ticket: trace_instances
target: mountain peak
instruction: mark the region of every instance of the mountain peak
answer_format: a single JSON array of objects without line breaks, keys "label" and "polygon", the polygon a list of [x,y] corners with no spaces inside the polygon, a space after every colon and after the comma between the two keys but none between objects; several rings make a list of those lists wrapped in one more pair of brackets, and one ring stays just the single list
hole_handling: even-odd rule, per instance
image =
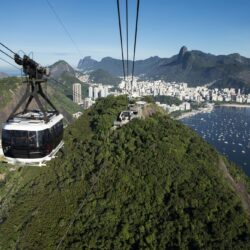
[{"label": "mountain peak", "polygon": [[8,77],[8,75],[6,73],[0,72],[0,79]]},{"label": "mountain peak", "polygon": [[102,58],[101,62],[106,61],[113,60],[113,58],[109,56]]},{"label": "mountain peak", "polygon": [[56,78],[62,75],[62,73],[67,72],[71,74],[72,75],[76,74],[75,73],[74,70],[67,62],[63,60],[60,60],[58,61],[52,65],[50,67],[50,71],[51,77],[52,75],[55,79]]},{"label": "mountain peak", "polygon": [[186,46],[182,46],[179,52],[178,57],[181,58],[184,56],[184,55],[188,50]]},{"label": "mountain peak", "polygon": [[68,63],[64,60],[59,60],[52,65],[50,66],[63,65],[68,65]]},{"label": "mountain peak", "polygon": [[85,60],[83,59],[87,60],[92,59],[91,56],[86,56],[82,59]]},{"label": "mountain peak", "polygon": [[89,70],[90,70],[94,67],[97,62],[97,61],[91,58],[91,56],[85,56],[82,60],[81,58],[78,64],[77,68],[84,71]]}]

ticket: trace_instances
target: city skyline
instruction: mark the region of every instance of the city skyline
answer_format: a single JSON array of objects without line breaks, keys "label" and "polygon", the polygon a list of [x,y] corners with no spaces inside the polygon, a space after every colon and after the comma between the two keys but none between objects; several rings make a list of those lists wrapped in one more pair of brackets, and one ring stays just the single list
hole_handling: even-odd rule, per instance
[{"label": "city skyline", "polygon": [[[65,60],[75,67],[81,57],[88,56],[98,60],[106,56],[121,58],[120,51],[116,1],[111,0],[103,1],[97,0],[77,1],[41,0],[35,1],[27,0],[21,1],[11,0],[1,4],[1,13],[0,20],[3,25],[1,31],[1,41],[15,51],[23,50],[27,54],[33,52],[35,60],[46,66],[51,64],[61,59]],[[141,4],[139,22],[138,39],[136,59],[144,59],[151,56],[170,57],[178,52],[181,46],[185,45],[191,50],[199,50],[217,55],[224,54],[239,53],[246,57],[250,57],[250,35],[248,31],[250,24],[250,18],[248,14],[250,3],[246,0],[233,1],[215,0],[204,2],[196,0],[186,1],[182,0],[174,1],[166,1],[160,0],[156,1],[144,0]],[[136,1],[129,1],[130,53],[132,49],[132,44],[134,29]],[[51,4],[66,28],[70,36],[65,31],[48,4]],[[13,68],[0,60],[0,71]],[[121,1],[122,16],[124,21],[125,1]],[[3,59],[11,60],[2,56]]]}]

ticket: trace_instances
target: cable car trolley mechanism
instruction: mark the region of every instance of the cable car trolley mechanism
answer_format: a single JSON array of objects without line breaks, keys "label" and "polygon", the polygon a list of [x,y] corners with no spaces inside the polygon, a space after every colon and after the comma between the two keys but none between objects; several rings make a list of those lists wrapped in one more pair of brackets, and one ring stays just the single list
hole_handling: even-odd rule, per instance
[{"label": "cable car trolley mechanism", "polygon": [[[8,163],[18,165],[36,165],[40,166],[45,165],[45,162],[51,160],[63,145],[63,115],[59,113],[56,108],[43,91],[41,83],[46,82],[49,75],[48,69],[41,66],[29,57],[25,55],[22,58],[17,54],[10,50],[14,55],[14,59],[17,64],[22,66],[23,70],[27,77],[27,87],[25,93],[10,115],[7,120],[3,125],[2,130],[2,147],[5,158]],[[29,107],[33,99],[37,102],[38,109],[34,110],[30,110]],[[46,108],[40,99],[42,99],[47,103],[50,108]]]}]

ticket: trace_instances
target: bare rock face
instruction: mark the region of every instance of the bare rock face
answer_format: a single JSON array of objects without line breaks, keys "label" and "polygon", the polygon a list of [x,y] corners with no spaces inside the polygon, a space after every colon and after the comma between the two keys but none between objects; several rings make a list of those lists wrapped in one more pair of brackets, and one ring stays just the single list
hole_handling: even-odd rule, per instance
[{"label": "bare rock face", "polygon": [[85,71],[92,70],[94,67],[95,69],[95,67],[98,62],[90,57],[91,56],[87,56],[85,57],[79,61],[77,68],[83,71]]},{"label": "bare rock face", "polygon": [[181,47],[181,48],[178,55],[178,60],[181,60],[184,56],[186,53],[187,51],[188,53],[188,50],[186,46],[185,46]]}]

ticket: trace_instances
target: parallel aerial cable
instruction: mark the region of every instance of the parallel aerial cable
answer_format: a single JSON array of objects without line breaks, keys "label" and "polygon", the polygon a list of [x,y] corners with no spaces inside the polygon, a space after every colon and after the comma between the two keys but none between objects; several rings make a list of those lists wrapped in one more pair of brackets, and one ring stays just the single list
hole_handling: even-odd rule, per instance
[{"label": "parallel aerial cable", "polygon": [[120,8],[120,0],[117,0],[117,4],[118,18],[119,27],[120,39],[121,48],[122,60],[123,68],[124,82],[126,78],[125,66],[124,57],[123,45],[122,30],[121,23]]},{"label": "parallel aerial cable", "polygon": [[[19,68],[15,65],[11,63],[3,58],[0,58],[0,60],[10,65],[19,70],[21,70],[21,68]],[[15,59],[10,55],[4,51],[0,49],[0,53],[1,52],[5,55],[13,60]],[[16,53],[7,47],[7,46],[0,42],[1,47],[2,46],[9,51],[14,54]]]},{"label": "parallel aerial cable", "polygon": [[[61,81],[59,81],[56,79],[52,77],[48,77],[47,80],[53,81],[59,84],[64,85]],[[72,91],[72,93],[79,97],[81,97],[81,94],[78,93],[74,91]]]},{"label": "parallel aerial cable", "polygon": [[20,70],[22,69],[15,66],[15,65],[0,57],[0,60],[10,65],[19,70]]},{"label": "parallel aerial cable", "polygon": [[64,24],[62,20],[57,13],[55,9],[52,5],[49,0],[46,0],[47,3],[52,12],[55,16],[58,21],[67,35],[71,41],[77,52],[77,54],[79,54],[82,58],[83,56],[79,48],[76,43],[72,37],[70,33]]},{"label": "parallel aerial cable", "polygon": [[132,79],[131,83],[133,84],[134,72],[135,59],[136,49],[137,38],[138,24],[139,10],[140,4],[140,0],[137,0],[137,4],[136,19],[136,25],[135,30],[134,45],[133,57],[132,70]]},{"label": "parallel aerial cable", "polygon": [[127,78],[129,75],[129,53],[128,49],[129,51],[128,44],[128,0],[126,0],[126,41],[127,45],[126,43],[127,47]]},{"label": "parallel aerial cable", "polygon": [[0,53],[1,52],[5,55],[13,60],[15,59],[7,53],[0,49]]},{"label": "parallel aerial cable", "polygon": [[[126,0],[126,50],[127,48],[126,54],[127,58],[126,59],[126,71],[125,68],[125,64],[123,48],[123,44],[122,31],[121,24],[120,5],[120,0],[117,0],[117,6],[118,16],[119,26],[120,38],[121,48],[122,60],[123,66],[124,80],[126,79],[126,75],[128,78],[129,72],[129,51],[128,38],[129,34],[128,29],[128,0]],[[136,17],[135,31],[134,40],[133,56],[132,67],[132,74],[131,72],[132,78],[131,83],[133,84],[134,77],[135,61],[136,50],[137,40],[138,26],[139,12],[140,4],[140,0],[137,0]]]},{"label": "parallel aerial cable", "polygon": [[[77,209],[73,215],[73,217],[70,221],[63,236],[61,237],[56,249],[61,249],[61,246],[63,242],[67,236],[75,221],[77,217],[80,213],[88,197],[92,191],[98,180],[101,173],[105,166],[106,165],[102,165],[98,173],[96,180],[85,194]],[[126,77],[125,65],[123,47],[122,30],[121,26],[120,5],[120,0],[117,0],[117,8],[118,14],[119,30],[120,36],[121,50],[123,67],[124,81]],[[136,49],[137,33],[138,28],[138,24],[139,8],[140,2],[141,1],[137,0],[136,22],[135,35],[134,48],[133,59],[132,78],[133,80],[134,70],[134,65]],[[127,0],[126,1],[126,15],[127,21],[126,19],[127,27],[127,74],[128,72],[128,5]],[[53,78],[49,78],[54,81],[59,82],[55,79]]]},{"label": "parallel aerial cable", "polygon": [[10,51],[11,53],[16,54],[15,52],[2,43],[0,41],[0,45],[1,45],[6,49]]}]

